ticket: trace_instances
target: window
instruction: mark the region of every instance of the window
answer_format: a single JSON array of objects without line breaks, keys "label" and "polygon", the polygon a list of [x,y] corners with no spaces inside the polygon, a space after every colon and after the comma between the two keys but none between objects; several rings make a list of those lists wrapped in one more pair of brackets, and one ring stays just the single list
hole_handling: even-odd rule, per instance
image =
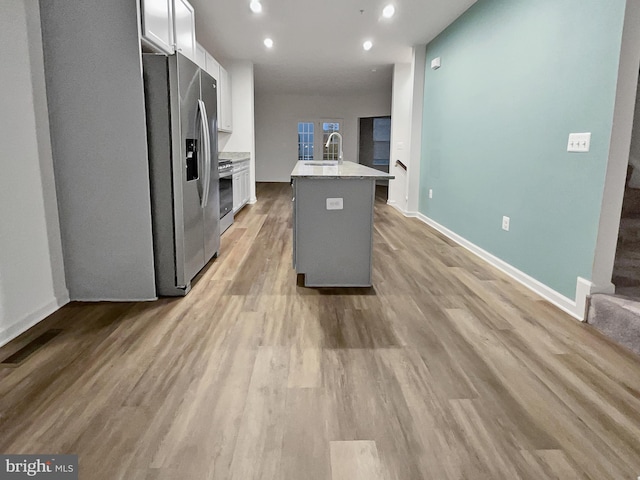
[{"label": "window", "polygon": [[314,156],[313,154],[314,150],[314,122],[298,122],[298,160],[313,160]]},{"label": "window", "polygon": [[373,148],[373,165],[389,165],[390,157],[390,137],[391,121],[390,117],[376,117],[373,121],[373,139],[374,143]]},{"label": "window", "polygon": [[323,160],[339,160],[339,141],[336,135],[333,137],[328,147],[326,145],[330,134],[334,132],[340,132],[340,122],[334,121],[328,122],[327,120],[322,122],[322,142]]},{"label": "window", "polygon": [[[331,142],[328,147],[325,146],[330,134],[334,132],[339,132],[343,120],[329,119],[321,119],[323,120],[307,121],[298,122],[297,132],[298,134],[298,160],[303,161],[310,160],[314,160],[314,152],[322,153],[322,160],[338,160],[339,152],[339,143],[337,137],[332,138]],[[314,134],[317,130],[317,135]]]}]

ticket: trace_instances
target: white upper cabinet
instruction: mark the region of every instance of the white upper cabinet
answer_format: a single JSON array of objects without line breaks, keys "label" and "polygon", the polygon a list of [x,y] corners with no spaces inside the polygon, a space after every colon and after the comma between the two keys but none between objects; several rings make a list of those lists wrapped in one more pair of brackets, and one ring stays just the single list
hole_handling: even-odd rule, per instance
[{"label": "white upper cabinet", "polygon": [[[217,81],[219,80],[220,72],[220,66],[214,57],[207,52],[205,52],[206,57],[205,70]],[[218,104],[220,100],[218,97]]]},{"label": "white upper cabinet", "polygon": [[231,84],[231,79],[226,69],[220,65],[220,77],[218,81],[218,86],[220,97],[218,112],[219,130],[226,132],[232,132],[232,107]]},{"label": "white upper cabinet", "polygon": [[166,53],[170,54],[174,54],[174,41],[173,0],[144,0],[141,2],[142,24],[142,38],[152,46]]},{"label": "white upper cabinet", "polygon": [[195,24],[195,10],[187,0],[174,0],[174,37],[177,50],[184,55],[192,60],[196,61],[196,47]]},{"label": "white upper cabinet", "polygon": [[205,70],[206,70],[206,57],[208,53],[206,51],[200,44],[196,42],[196,52],[195,63],[201,68]]}]

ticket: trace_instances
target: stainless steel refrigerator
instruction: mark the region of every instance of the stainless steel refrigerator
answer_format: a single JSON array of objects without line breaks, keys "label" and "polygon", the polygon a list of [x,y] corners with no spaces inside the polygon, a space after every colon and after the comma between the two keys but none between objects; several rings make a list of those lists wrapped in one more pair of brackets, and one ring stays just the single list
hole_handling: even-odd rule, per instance
[{"label": "stainless steel refrigerator", "polygon": [[168,56],[157,54],[143,54],[143,68],[149,161],[150,166],[152,219],[157,295],[182,296],[190,291],[192,278],[219,252],[220,243],[216,81],[189,59],[180,54]]}]

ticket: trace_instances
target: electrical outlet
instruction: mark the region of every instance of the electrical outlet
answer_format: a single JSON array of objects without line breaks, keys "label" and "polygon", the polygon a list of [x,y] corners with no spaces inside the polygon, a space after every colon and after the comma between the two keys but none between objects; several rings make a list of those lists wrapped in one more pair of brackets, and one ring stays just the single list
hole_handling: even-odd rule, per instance
[{"label": "electrical outlet", "polygon": [[429,189],[428,193],[429,199],[432,199],[433,197],[433,190],[431,189]]},{"label": "electrical outlet", "polygon": [[506,231],[509,231],[510,225],[510,217],[504,216],[503,215],[502,222],[502,229]]},{"label": "electrical outlet", "polygon": [[329,210],[342,210],[343,208],[343,198],[327,198],[326,201],[326,209]]}]

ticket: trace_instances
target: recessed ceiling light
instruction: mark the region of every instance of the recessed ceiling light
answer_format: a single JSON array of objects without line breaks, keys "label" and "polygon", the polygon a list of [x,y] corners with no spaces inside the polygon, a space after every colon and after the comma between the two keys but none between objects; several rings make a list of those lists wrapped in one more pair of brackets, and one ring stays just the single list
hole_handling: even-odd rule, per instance
[{"label": "recessed ceiling light", "polygon": [[395,7],[391,4],[385,6],[382,12],[383,17],[388,18],[390,18],[394,15],[395,11]]},{"label": "recessed ceiling light", "polygon": [[363,48],[365,51],[369,51],[372,47],[373,45],[371,41],[368,40],[363,43]]},{"label": "recessed ceiling light", "polygon": [[255,13],[259,13],[262,11],[262,7],[261,3],[257,0],[251,0],[250,5],[249,5],[251,10]]},{"label": "recessed ceiling light", "polygon": [[264,45],[268,48],[272,48],[274,43],[272,39],[270,38],[266,38],[264,41]]}]

